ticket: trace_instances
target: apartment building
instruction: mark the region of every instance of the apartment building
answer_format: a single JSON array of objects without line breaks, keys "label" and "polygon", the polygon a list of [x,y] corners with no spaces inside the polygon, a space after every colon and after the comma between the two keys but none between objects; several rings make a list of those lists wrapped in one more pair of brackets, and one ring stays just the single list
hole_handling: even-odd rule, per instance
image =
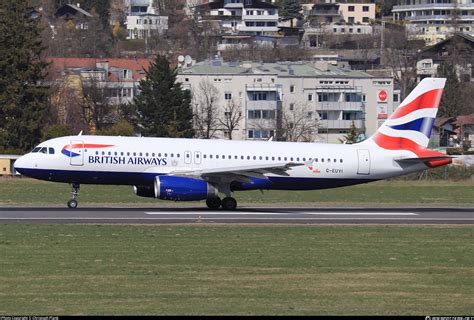
[{"label": "apartment building", "polygon": [[201,17],[201,21],[218,21],[221,28],[225,33],[256,35],[266,35],[275,33],[279,30],[278,25],[279,16],[278,15],[278,7],[270,3],[254,0],[219,0],[203,4],[196,7]]},{"label": "apartment building", "polygon": [[339,10],[346,23],[351,24],[370,24],[375,18],[375,7],[376,7],[375,3],[360,3],[352,2],[344,3],[340,2],[339,5]]},{"label": "apartment building", "polygon": [[[301,111],[304,117],[317,121],[319,130],[309,140],[336,143],[349,131],[352,123],[362,131],[369,135],[375,132],[378,127],[393,111],[393,78],[375,77],[364,72],[340,69],[326,62],[307,63],[301,62],[258,63],[252,62],[225,62],[221,60],[201,62],[187,68],[182,68],[178,73],[178,81],[195,96],[200,96],[200,83],[205,82],[211,83],[217,90],[217,103],[220,109],[219,116],[225,117],[226,106],[230,103],[238,106],[243,116],[238,125],[236,131],[232,133],[233,139],[267,139],[273,136],[278,139],[278,133],[281,129],[286,115],[292,116]],[[221,129],[215,137],[226,138],[229,133]]]},{"label": "apartment building", "polygon": [[405,21],[407,29],[411,37],[425,40],[427,45],[431,45],[444,40],[455,32],[460,32],[474,35],[474,5],[473,0],[400,0],[399,5],[394,6],[392,10],[394,20]]}]

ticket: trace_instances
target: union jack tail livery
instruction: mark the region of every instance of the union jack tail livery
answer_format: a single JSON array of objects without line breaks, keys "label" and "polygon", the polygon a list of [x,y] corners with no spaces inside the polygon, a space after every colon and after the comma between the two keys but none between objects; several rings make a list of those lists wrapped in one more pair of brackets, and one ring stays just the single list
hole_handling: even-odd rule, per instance
[{"label": "union jack tail livery", "polygon": [[434,167],[452,162],[450,158],[443,154],[426,149],[428,145],[445,84],[446,79],[442,78],[424,78],[417,86],[406,98],[389,118],[377,131],[370,139],[372,141],[382,149],[391,150],[404,150],[412,152],[416,155],[418,160],[423,160],[428,166]]}]

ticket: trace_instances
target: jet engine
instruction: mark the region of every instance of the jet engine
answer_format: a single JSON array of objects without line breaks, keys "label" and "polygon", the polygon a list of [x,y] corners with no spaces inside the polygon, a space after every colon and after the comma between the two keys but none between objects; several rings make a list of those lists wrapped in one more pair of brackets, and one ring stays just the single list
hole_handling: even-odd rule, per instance
[{"label": "jet engine", "polygon": [[155,179],[154,184],[150,186],[134,186],[135,194],[142,197],[152,197],[164,200],[187,201],[191,201],[204,200],[210,198],[214,198],[218,196],[218,191],[214,186],[203,180],[185,177],[173,176],[157,176]]}]

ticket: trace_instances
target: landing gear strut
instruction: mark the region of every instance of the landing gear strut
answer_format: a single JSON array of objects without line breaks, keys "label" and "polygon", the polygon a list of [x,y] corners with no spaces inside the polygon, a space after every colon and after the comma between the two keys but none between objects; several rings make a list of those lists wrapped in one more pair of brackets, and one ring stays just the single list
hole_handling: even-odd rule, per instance
[{"label": "landing gear strut", "polygon": [[74,184],[71,184],[71,191],[72,199],[69,200],[67,204],[69,208],[73,209],[77,208],[78,204],[77,200],[75,199],[77,198],[79,193],[80,185],[76,183],[72,183]]}]

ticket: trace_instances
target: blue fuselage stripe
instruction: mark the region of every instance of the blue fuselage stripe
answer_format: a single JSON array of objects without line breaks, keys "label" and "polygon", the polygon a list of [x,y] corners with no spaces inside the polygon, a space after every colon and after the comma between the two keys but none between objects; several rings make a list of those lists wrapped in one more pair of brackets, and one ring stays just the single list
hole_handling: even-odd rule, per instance
[{"label": "blue fuselage stripe", "polygon": [[[118,185],[153,185],[156,176],[162,175],[158,173],[132,172],[115,172],[93,171],[65,170],[57,170],[35,169],[17,168],[17,171],[26,176],[47,181],[68,183],[91,184]],[[283,177],[269,177],[269,180],[251,178],[253,184],[232,182],[231,187],[233,191],[262,189],[287,190],[308,190],[332,188],[353,185],[374,181],[377,179],[347,179],[313,178]]]}]

